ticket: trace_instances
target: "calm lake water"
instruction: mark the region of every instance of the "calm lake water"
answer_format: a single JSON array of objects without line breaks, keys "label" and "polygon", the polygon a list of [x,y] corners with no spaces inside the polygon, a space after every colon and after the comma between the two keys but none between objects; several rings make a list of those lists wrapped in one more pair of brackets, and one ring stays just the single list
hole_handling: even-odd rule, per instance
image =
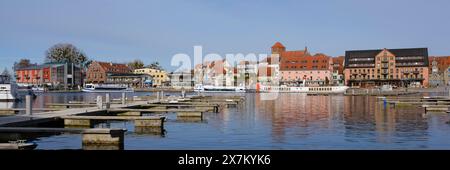
[{"label": "calm lake water", "polygon": [[[386,107],[373,96],[345,96],[341,95],[325,96],[307,96],[303,94],[286,93],[282,94],[275,100],[262,100],[261,94],[249,93],[240,95],[245,96],[246,100],[241,106],[234,108],[226,108],[218,113],[206,113],[203,121],[187,121],[177,120],[176,113],[168,113],[165,125],[165,135],[135,133],[133,122],[109,122],[96,125],[96,127],[105,127],[124,128],[128,129],[125,138],[125,150],[190,149],[292,149],[296,150],[315,149],[450,149],[450,125],[445,123],[450,117],[445,113],[433,113],[423,117],[423,109],[416,107],[390,108]],[[63,134],[54,136],[42,137],[32,140],[39,145],[37,149],[81,149],[81,134]],[[39,95],[35,101],[34,107],[43,107],[44,103],[57,102],[61,103],[76,100],[86,100],[93,101],[98,94],[74,93],[49,93]],[[135,93],[134,96],[152,95],[150,93]],[[121,94],[113,94],[114,98]]]}]

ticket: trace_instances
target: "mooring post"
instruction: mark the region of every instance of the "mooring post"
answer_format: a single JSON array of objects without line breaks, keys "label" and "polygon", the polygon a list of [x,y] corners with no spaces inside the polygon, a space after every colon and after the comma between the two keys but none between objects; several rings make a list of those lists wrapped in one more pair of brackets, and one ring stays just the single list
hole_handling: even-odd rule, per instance
[{"label": "mooring post", "polygon": [[124,91],[122,94],[122,99],[121,97],[122,101],[122,104],[125,105],[126,103],[126,94]]},{"label": "mooring post", "polygon": [[157,94],[156,92],[157,98],[158,103],[160,100],[160,92],[158,90]]},{"label": "mooring post", "polygon": [[101,109],[103,108],[102,96],[97,96],[97,102],[96,100],[97,104],[96,102],[98,108]]},{"label": "mooring post", "polygon": [[110,98],[110,94],[108,92],[105,97],[106,109],[109,109],[110,107],[111,102]]},{"label": "mooring post", "polygon": [[27,95],[25,96],[26,102],[25,101],[26,107],[26,115],[27,115],[31,116],[32,114],[32,102],[31,95]]},{"label": "mooring post", "polygon": [[161,100],[164,100],[164,91],[161,91]]}]

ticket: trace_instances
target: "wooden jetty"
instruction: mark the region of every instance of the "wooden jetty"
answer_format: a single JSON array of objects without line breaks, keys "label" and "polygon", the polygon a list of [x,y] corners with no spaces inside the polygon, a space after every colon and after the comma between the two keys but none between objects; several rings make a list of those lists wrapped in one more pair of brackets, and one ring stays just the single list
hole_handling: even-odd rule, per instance
[{"label": "wooden jetty", "polygon": [[197,103],[199,104],[177,103],[153,103],[155,104],[151,104],[141,105],[144,107],[150,107],[154,109],[164,109],[175,108],[179,109],[188,108],[192,108],[200,110],[206,109],[208,111],[216,112],[216,114],[219,110],[219,104]]},{"label": "wooden jetty", "polygon": [[46,103],[45,106],[53,108],[78,108],[89,107],[93,107],[97,106],[97,104],[93,104],[77,103]]},{"label": "wooden jetty", "polygon": [[196,117],[202,117],[204,112],[206,112],[210,109],[157,109],[150,108],[148,109],[140,109],[122,108],[118,108],[116,109],[107,109],[108,113],[115,112],[121,112],[121,113],[117,115],[126,116],[140,116],[144,113],[166,113],[173,112],[177,113],[177,116],[184,117],[182,116],[189,117],[189,116]]},{"label": "wooden jetty", "polygon": [[349,96],[395,96],[406,95],[417,94],[420,92],[414,91],[404,91],[400,90],[384,91],[377,89],[372,89],[354,88],[350,88],[352,89],[348,89],[344,95]]},{"label": "wooden jetty", "polygon": [[[25,111],[26,111],[26,108],[11,108],[9,109],[0,109],[0,115],[13,115],[18,113],[16,112]],[[58,111],[62,109],[54,108],[34,108],[31,110],[36,111],[45,111],[43,112],[52,111]]]},{"label": "wooden jetty", "polygon": [[[153,97],[146,96],[142,97],[138,101],[134,96],[132,102],[126,98],[126,96],[123,92],[121,102],[110,100],[108,93],[104,102],[102,96],[97,96],[97,103],[91,103],[72,102],[66,103],[47,103],[46,106],[52,108],[32,108],[32,101],[31,97],[27,96],[25,109],[11,109],[2,111],[16,112],[25,110],[26,114],[19,114],[14,116],[0,117],[0,133],[77,133],[82,134],[83,149],[96,149],[123,148],[125,129],[57,128],[37,128],[40,124],[62,119],[67,126],[75,126],[90,127],[97,122],[112,120],[125,121],[134,121],[135,129],[135,133],[159,133],[164,132],[164,128],[165,116],[141,116],[145,113],[164,113],[173,112],[177,113],[177,121],[203,122],[203,114],[207,112],[218,112],[220,107],[237,105],[243,102],[244,98],[237,96],[213,96],[197,96],[185,97],[185,93],[181,96],[175,96],[165,97],[161,91],[161,96]],[[24,148],[25,145],[17,145],[17,148]],[[44,111],[35,113],[32,111]],[[119,113],[115,115],[110,113]],[[14,147],[9,144],[8,147]]]},{"label": "wooden jetty", "polygon": [[426,96],[420,97],[422,96],[418,96],[414,97],[378,97],[378,101],[383,101],[383,103],[388,104],[394,107],[399,106],[415,106],[423,108],[425,113],[432,112],[445,112],[449,111],[450,103],[450,97],[446,96],[442,96],[432,97]]},{"label": "wooden jetty", "polygon": [[118,149],[123,148],[124,142],[124,134],[126,131],[126,129],[105,129],[101,128],[91,129],[67,128],[48,128],[26,127],[0,127],[0,133],[73,133],[82,134],[82,145],[92,145],[103,144],[117,146]]},{"label": "wooden jetty", "polygon": [[83,126],[92,127],[95,122],[96,121],[117,120],[123,120],[127,121],[132,120],[134,121],[135,127],[158,127],[163,128],[164,124],[165,117],[157,116],[63,116],[60,118],[64,119],[64,124],[67,126]]}]

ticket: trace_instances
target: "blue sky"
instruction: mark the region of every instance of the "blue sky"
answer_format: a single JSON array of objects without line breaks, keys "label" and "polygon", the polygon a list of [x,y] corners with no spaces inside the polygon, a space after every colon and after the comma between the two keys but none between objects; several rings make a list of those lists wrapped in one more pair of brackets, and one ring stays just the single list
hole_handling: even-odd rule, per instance
[{"label": "blue sky", "polygon": [[294,0],[265,1],[261,0],[192,0],[174,1],[130,0],[126,1],[112,0],[41,0],[37,1],[27,0],[0,0],[0,69],[10,66],[21,58],[29,58],[34,62],[43,63],[46,49],[57,43],[71,43],[83,50],[91,59],[104,61],[125,62],[135,59],[141,59],[147,64],[158,60],[166,69],[173,70],[170,65],[171,57],[179,52],[193,55],[193,45],[203,45],[203,54],[212,52],[224,55],[228,53],[269,53],[271,45],[278,41],[282,42],[289,50],[303,49],[306,44],[311,52],[321,52],[331,56],[343,55],[345,50],[360,49],[428,47],[430,55],[450,55],[450,14],[447,10],[450,6],[450,1],[442,0],[399,0],[395,1],[385,0],[370,1],[356,0],[329,1],[321,0],[308,1]]}]

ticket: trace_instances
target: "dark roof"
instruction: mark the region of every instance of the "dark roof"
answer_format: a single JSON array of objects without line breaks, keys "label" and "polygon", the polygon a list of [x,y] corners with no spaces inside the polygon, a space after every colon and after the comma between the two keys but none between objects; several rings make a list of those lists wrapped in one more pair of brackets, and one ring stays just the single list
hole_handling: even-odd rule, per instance
[{"label": "dark roof", "polygon": [[16,71],[21,70],[37,70],[42,69],[43,66],[41,65],[30,65],[32,66],[24,67],[16,67],[15,69]]},{"label": "dark roof", "polygon": [[135,77],[145,76],[149,76],[151,77],[150,75],[146,74],[141,74],[127,73],[120,73],[118,74],[109,74],[109,76],[126,77],[124,76]]}]

